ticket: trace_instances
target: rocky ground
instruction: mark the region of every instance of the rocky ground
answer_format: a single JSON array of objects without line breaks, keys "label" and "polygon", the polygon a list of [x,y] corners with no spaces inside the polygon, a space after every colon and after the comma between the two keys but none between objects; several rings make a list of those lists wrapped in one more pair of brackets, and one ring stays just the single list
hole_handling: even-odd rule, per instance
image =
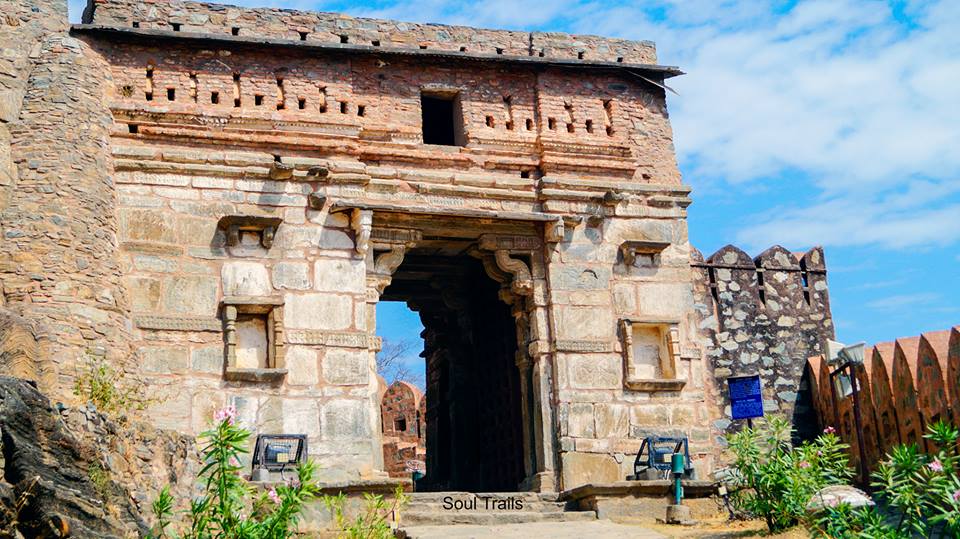
[{"label": "rocky ground", "polygon": [[131,423],[119,424],[88,406],[71,408],[51,403],[32,383],[16,378],[0,376],[0,438],[2,445],[0,464],[0,537],[81,537],[116,538],[142,535],[148,528],[142,515],[149,513],[149,503],[162,486],[173,483],[175,495],[188,496],[189,478],[195,476],[192,440]]}]

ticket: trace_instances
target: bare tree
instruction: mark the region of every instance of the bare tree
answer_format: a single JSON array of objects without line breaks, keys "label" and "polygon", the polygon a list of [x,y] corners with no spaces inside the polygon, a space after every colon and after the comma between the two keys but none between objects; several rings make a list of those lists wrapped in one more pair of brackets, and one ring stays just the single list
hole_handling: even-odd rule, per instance
[{"label": "bare tree", "polygon": [[389,385],[397,381],[404,381],[418,386],[422,385],[422,376],[411,371],[405,360],[414,349],[414,343],[409,340],[390,341],[384,340],[381,350],[376,354],[377,370]]}]

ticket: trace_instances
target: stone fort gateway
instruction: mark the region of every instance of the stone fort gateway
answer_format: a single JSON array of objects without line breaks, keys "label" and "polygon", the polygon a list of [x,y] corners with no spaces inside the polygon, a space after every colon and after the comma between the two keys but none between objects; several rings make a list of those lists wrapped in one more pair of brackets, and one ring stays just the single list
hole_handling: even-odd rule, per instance
[{"label": "stone fort gateway", "polygon": [[[156,426],[193,436],[206,428],[214,411],[233,404],[241,421],[259,434],[304,435],[324,481],[358,484],[387,480],[384,441],[415,429],[425,440],[425,473],[419,490],[490,492],[523,491],[555,492],[623,480],[633,473],[633,459],[647,435],[687,437],[696,474],[705,479],[720,462],[723,434],[733,427],[725,383],[733,375],[761,374],[765,412],[786,414],[800,431],[817,429],[804,365],[833,334],[822,249],[796,253],[775,246],[753,257],[731,245],[705,257],[688,241],[686,216],[692,193],[678,172],[666,102],[667,86],[680,69],[658,64],[654,43],[552,33],[491,30],[178,1],[89,0],[81,24],[68,25],[64,1],[5,2],[0,67],[0,328],[5,372],[35,379],[48,396],[68,402],[81,365],[96,357],[143,381],[158,400],[143,415]],[[376,372],[378,302],[405,302],[423,321],[425,397],[408,406],[417,420],[394,423],[381,409],[385,396]]]}]

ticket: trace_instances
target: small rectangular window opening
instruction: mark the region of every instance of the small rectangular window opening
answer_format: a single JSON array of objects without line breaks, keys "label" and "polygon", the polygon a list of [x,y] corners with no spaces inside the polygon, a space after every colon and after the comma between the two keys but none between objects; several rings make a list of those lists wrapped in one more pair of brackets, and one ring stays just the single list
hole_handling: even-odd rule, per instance
[{"label": "small rectangular window opening", "polygon": [[348,111],[348,104],[345,102],[340,102],[339,105],[339,109],[341,114],[346,114]]},{"label": "small rectangular window opening", "polygon": [[487,127],[491,127],[491,128],[495,127],[495,120],[493,116],[487,115],[485,121]]},{"label": "small rectangular window opening", "polygon": [[365,115],[365,106],[363,105],[358,105],[357,110],[357,116],[362,117]]},{"label": "small rectangular window opening", "polygon": [[428,46],[426,45],[421,45],[419,46],[420,50],[426,50]]},{"label": "small rectangular window opening", "polygon": [[584,51],[579,51],[578,54],[578,59],[580,59],[580,60],[584,59]]},{"label": "small rectangular window opening", "polygon": [[218,104],[220,103],[219,92],[213,91],[215,92],[211,92],[211,97],[210,95],[211,103],[214,104]]},{"label": "small rectangular window opening", "polygon": [[344,44],[348,43],[349,39],[350,38],[346,35],[340,35],[340,43]]},{"label": "small rectangular window opening", "polygon": [[593,125],[593,121],[589,119],[585,121],[585,127],[587,132],[589,133],[593,133],[594,131]]},{"label": "small rectangular window opening", "polygon": [[175,93],[176,93],[174,88],[167,88],[167,97],[168,101],[175,101]]},{"label": "small rectangular window opening", "polygon": [[136,124],[128,124],[128,127],[129,133],[133,134],[137,134],[139,130],[139,126]]},{"label": "small rectangular window opening", "polygon": [[232,27],[231,30],[231,34],[234,36],[239,36],[240,30],[240,28],[238,27]]},{"label": "small rectangular window opening", "polygon": [[504,49],[502,48],[496,48],[496,52],[499,56],[500,55],[504,54]]},{"label": "small rectangular window opening", "polygon": [[395,431],[400,432],[404,432],[407,430],[406,425],[406,421],[404,417],[400,417],[395,419]]},{"label": "small rectangular window opening", "polygon": [[179,32],[181,29],[181,24],[179,23],[171,23],[172,30],[176,32]]},{"label": "small rectangular window opening", "polygon": [[137,21],[133,21],[132,23],[132,27],[134,28],[138,28],[140,27],[140,23]]},{"label": "small rectangular window opening", "polygon": [[255,104],[257,106],[262,106],[263,102],[264,96],[259,94],[254,96]]},{"label": "small rectangular window opening", "polygon": [[375,47],[380,47],[381,45],[381,44],[380,40],[374,40],[370,43]]},{"label": "small rectangular window opening", "polygon": [[548,127],[551,131],[556,129],[556,119],[552,118],[548,118]]},{"label": "small rectangular window opening", "polygon": [[463,123],[460,110],[458,94],[438,94],[422,93],[421,99],[423,143],[428,144],[453,146],[462,145],[463,129]]},{"label": "small rectangular window opening", "polygon": [[462,45],[459,49],[460,52],[467,52],[467,47],[463,46]]},{"label": "small rectangular window opening", "polygon": [[298,98],[298,109],[303,111],[306,107],[306,99],[301,97],[302,98]]},{"label": "small rectangular window opening", "polygon": [[308,36],[308,32],[301,32],[303,31],[299,32],[298,31],[301,42],[302,41],[306,41]]},{"label": "small rectangular window opening", "polygon": [[526,170],[524,170],[520,172],[520,177],[524,179],[526,179],[530,178],[530,171]]},{"label": "small rectangular window opening", "polygon": [[533,120],[528,118],[525,123],[526,129],[528,131],[534,130],[533,129],[534,124]]}]

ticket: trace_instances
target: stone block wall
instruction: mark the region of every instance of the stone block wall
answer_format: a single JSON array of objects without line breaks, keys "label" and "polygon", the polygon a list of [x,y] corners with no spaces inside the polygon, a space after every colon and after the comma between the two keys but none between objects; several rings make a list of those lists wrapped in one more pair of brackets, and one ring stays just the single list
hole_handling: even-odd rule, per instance
[{"label": "stone block wall", "polygon": [[705,334],[702,344],[715,384],[708,399],[719,413],[713,426],[717,434],[737,428],[731,421],[725,379],[732,376],[761,374],[765,414],[782,414],[794,422],[798,437],[805,438],[815,434],[817,427],[809,384],[805,377],[807,358],[818,353],[826,339],[833,338],[834,328],[830,312],[826,278],[826,268],[822,249],[815,248],[803,254],[794,254],[778,246],[772,247],[753,259],[735,247],[728,245],[704,260],[698,253],[694,254],[696,308],[700,315],[699,329]]},{"label": "stone block wall", "polygon": [[164,0],[135,1],[131,0],[90,0],[82,21],[93,24],[225,35],[251,36],[312,42],[338,43],[379,47],[392,47],[494,55],[530,56],[559,59],[574,59],[641,64],[656,64],[655,45],[647,40],[641,42],[584,35],[480,29],[462,26],[411,23],[368,18],[357,18],[342,14],[308,12],[286,9],[253,9],[207,3]]}]

